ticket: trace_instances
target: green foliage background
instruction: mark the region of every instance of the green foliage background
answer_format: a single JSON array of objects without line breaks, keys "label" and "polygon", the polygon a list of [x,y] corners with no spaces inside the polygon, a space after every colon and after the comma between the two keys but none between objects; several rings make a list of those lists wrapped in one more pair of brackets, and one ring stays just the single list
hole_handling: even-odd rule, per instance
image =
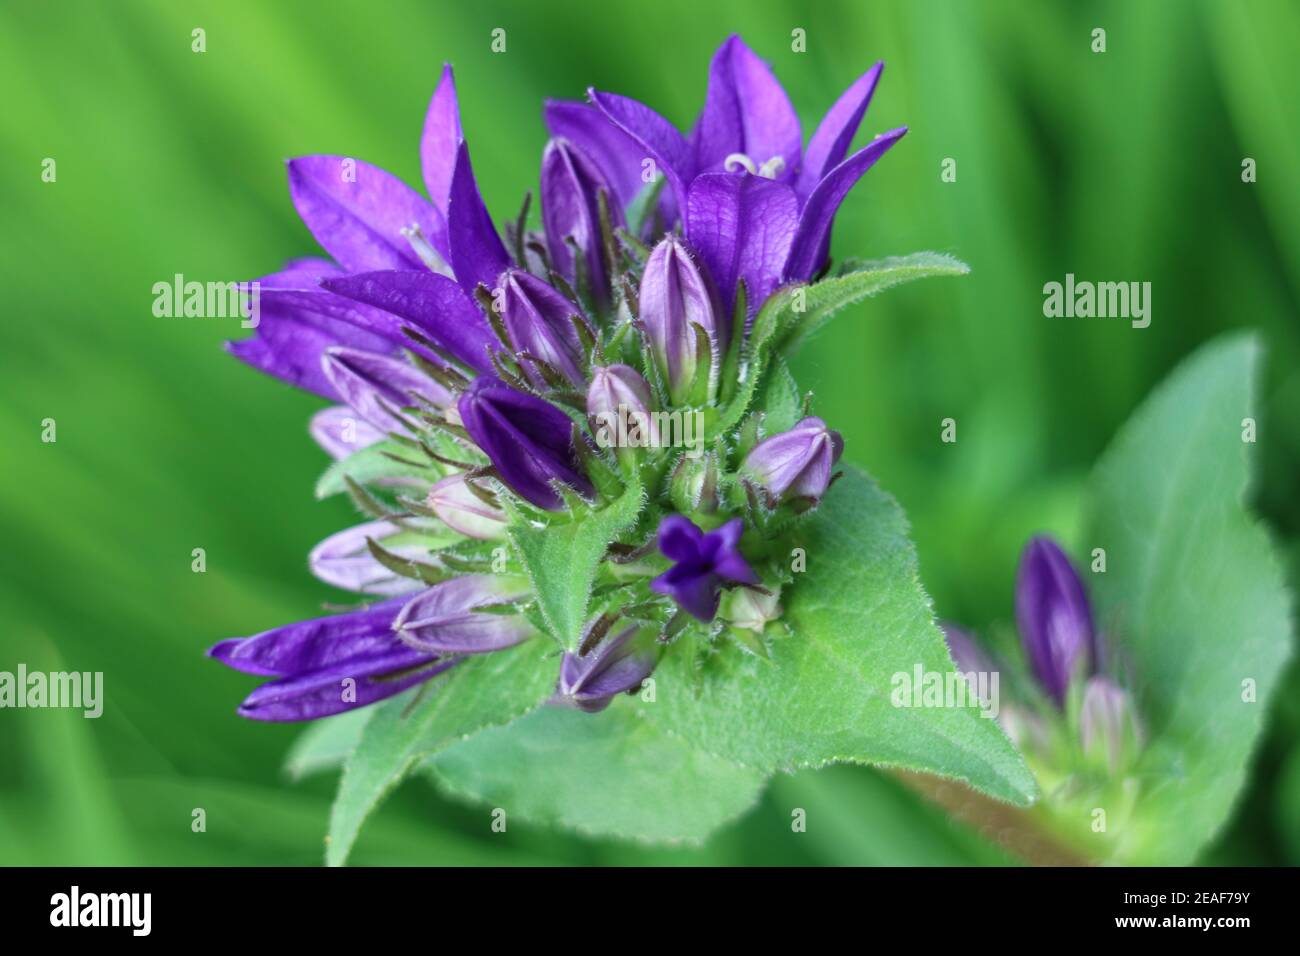
[{"label": "green foliage background", "polygon": [[[241,722],[232,711],[252,682],[201,657],[212,641],[304,616],[332,596],[304,567],[307,549],[352,518],[342,499],[314,502],[310,488],[326,460],[306,436],[305,419],[320,404],[224,357],[219,342],[242,335],[231,320],[155,319],[150,286],[180,273],[194,280],[251,278],[316,248],[288,202],[282,159],[314,151],[357,155],[418,184],[417,136],[440,63],[453,60],[479,181],[495,216],[513,215],[525,188],[535,188],[544,96],[579,97],[588,84],[642,98],[685,128],[702,100],[709,54],[733,30],[776,66],[809,132],[840,90],[877,58],[889,63],[863,133],[909,124],[911,132],[848,200],[835,232],[836,255],[882,256],[932,248],[971,263],[970,277],[913,285],[859,305],[804,347],[794,371],[847,442],[847,454],[899,498],[913,523],[925,581],[942,616],[983,629],[1010,620],[1014,566],[1025,538],[1043,528],[1073,540],[1082,478],[1121,422],[1178,359],[1226,328],[1259,328],[1268,351],[1255,497],[1297,579],[1300,452],[1300,131],[1295,106],[1300,9],[1286,0],[1101,2],[694,2],[508,3],[5,0],[0,9],[3,318],[0,335],[0,668],[103,670],[108,706],[99,721],[54,711],[0,711],[0,863],[319,863],[334,780],[287,782],[279,768],[297,729]],[[701,848],[655,849],[592,841],[518,824],[492,835],[485,811],[444,800],[420,779],[406,783],[369,824],[353,863],[979,863],[1006,860],[989,836],[953,823],[886,774],[842,767],[778,779],[754,811]],[[1205,859],[1233,863],[1300,862],[1300,676],[1293,665],[1236,816]],[[1154,319],[1146,331],[1118,321],[1044,319],[1041,286],[1069,271],[1082,279],[1151,281]],[[958,420],[957,445],[938,441],[943,417]],[[790,833],[791,808],[808,810],[808,833]],[[507,53],[489,52],[492,28],[507,29]],[[944,157],[958,159],[957,183],[939,181]],[[790,52],[792,28],[807,30],[808,53]],[[45,417],[57,419],[58,444],[39,441]],[[1108,52],[1092,54],[1090,31],[1107,29]],[[189,570],[194,547],[207,549],[207,574]],[[192,28],[207,30],[207,53],[190,52]],[[1258,161],[1258,183],[1240,181],[1245,156]],[[57,183],[40,181],[43,158],[57,159]],[[194,807],[207,810],[207,833],[190,832]]]}]

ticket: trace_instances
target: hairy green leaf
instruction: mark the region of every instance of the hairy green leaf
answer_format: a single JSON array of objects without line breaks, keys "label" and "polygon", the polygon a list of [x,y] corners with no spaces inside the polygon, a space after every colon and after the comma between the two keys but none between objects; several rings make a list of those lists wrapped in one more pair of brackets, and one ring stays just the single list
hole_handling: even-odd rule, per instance
[{"label": "hairy green leaf", "polygon": [[514,648],[467,658],[434,680],[376,706],[344,768],[330,818],[326,863],[333,866],[343,864],[367,816],[418,762],[457,741],[484,729],[512,721],[540,704],[554,689],[557,671],[554,651],[543,641],[529,641]]},{"label": "hairy green leaf", "polygon": [[914,675],[916,668],[945,676],[953,670],[943,637],[934,622],[930,602],[918,579],[917,562],[900,507],[863,473],[850,468],[810,519],[804,549],[807,567],[783,593],[785,634],[771,624],[770,660],[760,659],[721,642],[699,663],[681,647],[670,647],[655,675],[657,700],[641,704],[638,711],[648,721],[710,753],[762,770],[790,770],[836,762],[864,763],[905,768],[959,779],[997,798],[1022,805],[1033,800],[1037,788],[1022,759],[992,719],[984,718],[975,706],[899,707],[891,700],[897,674]]},{"label": "hairy green leaf", "polygon": [[575,520],[557,516],[553,523],[539,526],[517,514],[509,530],[509,536],[530,577],[546,629],[566,649],[572,651],[578,646],[597,569],[609,545],[617,535],[635,521],[643,505],[643,492],[639,483],[629,479],[622,495],[598,509],[581,511]]},{"label": "hairy green leaf", "polygon": [[556,825],[589,835],[612,836],[657,842],[698,841],[752,807],[761,793],[766,775],[702,752],[633,715],[631,699],[622,698],[597,715],[559,707],[544,707],[507,727],[489,730],[443,753],[431,765],[436,780],[449,792],[478,800],[504,812],[506,825],[516,819],[547,825]]},{"label": "hairy green leaf", "polygon": [[[1104,637],[1129,673],[1149,742],[1128,785],[1140,790],[1115,793],[1104,803],[1088,801],[1066,822],[1074,839],[1107,847],[1101,854],[1118,863],[1188,864],[1225,821],[1246,778],[1248,764],[1290,651],[1292,605],[1279,563],[1266,534],[1245,509],[1253,444],[1246,440],[1261,349],[1253,337],[1237,335],[1209,344],[1184,363],[1136,412],[1099,463],[1089,491],[1086,547],[1105,549],[1106,571],[1092,576],[1090,584]],[[1090,809],[1099,806],[1109,812],[1106,835],[1093,833]]]}]

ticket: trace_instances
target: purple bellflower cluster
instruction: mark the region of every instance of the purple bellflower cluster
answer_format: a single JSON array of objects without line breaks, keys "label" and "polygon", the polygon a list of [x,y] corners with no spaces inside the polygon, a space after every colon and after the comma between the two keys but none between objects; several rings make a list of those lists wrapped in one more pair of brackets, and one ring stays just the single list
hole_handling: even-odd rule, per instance
[{"label": "purple bellflower cluster", "polygon": [[[376,702],[445,672],[470,655],[494,653],[541,636],[550,629],[513,532],[590,520],[630,491],[641,497],[636,520],[615,535],[594,575],[586,627],[576,640],[559,634],[556,699],[590,712],[639,687],[684,628],[703,628],[711,640],[733,628],[756,632],[780,614],[782,536],[827,493],[844,446],[839,434],[813,416],[776,431],[741,396],[741,384],[759,372],[749,339],[763,309],[783,289],[812,282],[827,270],[833,217],[853,185],[906,131],[898,128],[849,151],[882,70],[872,66],[833,104],[806,143],[790,101],[768,66],[734,35],[713,56],[703,110],[687,135],[641,102],[592,89],[585,102],[550,101],[543,112],[551,137],[540,158],[540,230],[530,224],[528,197],[518,218],[498,233],[476,184],[450,66],[444,69],[428,110],[419,149],[427,198],[378,167],[343,156],[317,154],[288,161],[292,204],[328,258],[302,258],[259,280],[261,319],[255,337],[228,345],[239,360],[331,402],[311,420],[310,432],[336,463],[326,475],[369,519],[326,539],[310,555],[316,577],[363,596],[359,608],[218,643],[208,653],[234,669],[268,678],[239,707],[245,717],[275,721],[308,720]],[[1027,619],[1045,635],[1040,665],[1059,689],[1074,633],[1042,602],[1025,604]]]},{"label": "purple bellflower cluster", "polygon": [[[1081,752],[1088,761],[1113,773],[1127,765],[1141,748],[1142,730],[1131,694],[1104,672],[1104,646],[1083,581],[1063,549],[1050,537],[1036,536],[1029,541],[1021,556],[1015,587],[1015,614],[1020,643],[1030,676],[1044,705],[1036,708],[1026,702],[1000,706],[1000,719],[1011,737],[1027,752],[1046,753],[1065,739],[1065,749]],[[970,634],[953,625],[944,625],[945,636],[957,670],[964,674],[996,671],[995,664]]]}]

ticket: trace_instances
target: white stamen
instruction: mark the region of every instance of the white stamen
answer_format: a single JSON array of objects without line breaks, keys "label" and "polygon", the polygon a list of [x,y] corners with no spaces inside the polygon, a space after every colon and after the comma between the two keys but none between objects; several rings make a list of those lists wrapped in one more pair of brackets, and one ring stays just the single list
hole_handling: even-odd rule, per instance
[{"label": "white stamen", "polygon": [[786,167],[785,159],[779,155],[770,158],[760,165],[756,165],[751,157],[743,153],[731,153],[724,160],[724,169],[728,172],[737,172],[743,169],[751,174],[770,179],[774,179],[782,173]]},{"label": "white stamen", "polygon": [[752,174],[757,174],[757,169],[752,159],[744,153],[731,153],[724,160],[724,169],[728,172],[736,172],[743,168],[743,169]]},{"label": "white stamen", "polygon": [[450,278],[454,278],[453,271],[449,265],[423,235],[418,223],[400,230],[401,234],[406,238],[412,249],[425,265],[432,271]]}]

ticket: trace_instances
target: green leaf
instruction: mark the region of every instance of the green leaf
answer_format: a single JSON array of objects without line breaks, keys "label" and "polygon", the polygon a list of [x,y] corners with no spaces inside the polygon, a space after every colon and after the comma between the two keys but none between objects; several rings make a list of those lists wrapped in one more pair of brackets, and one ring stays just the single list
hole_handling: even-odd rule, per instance
[{"label": "green leaf", "polygon": [[448,791],[505,810],[507,825],[517,819],[544,825],[556,825],[588,835],[612,836],[657,842],[702,840],[717,828],[747,811],[758,800],[766,775],[704,753],[633,715],[637,704],[627,697],[616,700],[607,710],[595,715],[560,707],[544,707],[509,726],[485,732],[439,756],[431,767],[436,780]]},{"label": "green leaf", "polygon": [[[956,276],[968,274],[970,269],[968,265],[949,255],[931,252],[919,252],[908,255],[868,261],[849,260],[836,275],[804,288],[804,301],[792,300],[790,315],[784,316],[781,332],[783,348],[788,352],[803,338],[817,329],[837,312],[850,305],[900,284],[933,276]],[[802,311],[793,311],[802,304]]]},{"label": "green leaf", "polygon": [[388,455],[394,455],[414,461],[418,460],[421,453],[393,440],[385,440],[361,449],[342,459],[331,464],[320,477],[315,488],[316,499],[322,499],[347,491],[346,478],[350,478],[359,485],[363,486],[381,479],[397,477],[415,477],[428,479],[438,475],[439,471],[431,465],[415,466],[394,460]]},{"label": "green leaf", "polygon": [[776,359],[772,366],[765,392],[762,407],[765,414],[763,422],[765,435],[773,435],[790,429],[801,419],[803,406],[803,396],[789,369],[784,360]]},{"label": "green leaf", "polygon": [[331,813],[326,858],[328,866],[343,864],[366,818],[391,789],[420,761],[461,739],[489,727],[504,724],[528,712],[549,696],[555,685],[557,666],[544,652],[551,649],[543,642],[529,641],[511,649],[468,657],[435,680],[377,705],[344,769]]},{"label": "green leaf", "polygon": [[850,467],[807,523],[806,568],[783,592],[787,633],[773,633],[768,662],[721,643],[698,670],[680,647],[670,647],[655,675],[657,699],[638,711],[649,721],[715,755],[762,770],[790,770],[836,762],[864,763],[905,768],[962,780],[998,799],[1026,806],[1036,795],[1036,786],[1022,759],[992,719],[983,718],[975,707],[895,707],[891,701],[895,674],[913,674],[915,668],[946,675],[953,670],[943,637],[934,622],[930,602],[919,581],[916,558],[901,508],[862,472]]},{"label": "green leaf", "polygon": [[316,773],[341,767],[360,741],[363,729],[373,713],[375,708],[362,708],[311,722],[295,741],[285,759],[284,768],[290,779],[297,781]]},{"label": "green leaf", "polygon": [[579,642],[596,573],[609,545],[617,535],[635,521],[643,506],[643,490],[637,481],[628,478],[623,494],[597,510],[581,509],[573,519],[558,515],[553,522],[540,527],[516,514],[508,533],[533,584],[544,623],[551,634],[566,650],[575,650]]},{"label": "green leaf", "polygon": [[[1243,420],[1251,416],[1260,349],[1254,337],[1237,335],[1216,341],[1198,351],[1146,400],[1113,442],[1094,473],[1089,496],[1086,548],[1105,548],[1106,573],[1092,575],[1090,584],[1102,630],[1129,672],[1149,741],[1133,777],[1141,787],[1127,822],[1110,806],[1106,855],[1115,862],[1186,865],[1225,822],[1247,775],[1248,764],[1289,653],[1292,609],[1281,566],[1265,532],[1244,509],[1254,445],[1243,441]],[[1075,813],[1070,833],[1097,846],[1088,816]],[[1256,700],[1243,700],[1247,681],[1254,682]]]}]

